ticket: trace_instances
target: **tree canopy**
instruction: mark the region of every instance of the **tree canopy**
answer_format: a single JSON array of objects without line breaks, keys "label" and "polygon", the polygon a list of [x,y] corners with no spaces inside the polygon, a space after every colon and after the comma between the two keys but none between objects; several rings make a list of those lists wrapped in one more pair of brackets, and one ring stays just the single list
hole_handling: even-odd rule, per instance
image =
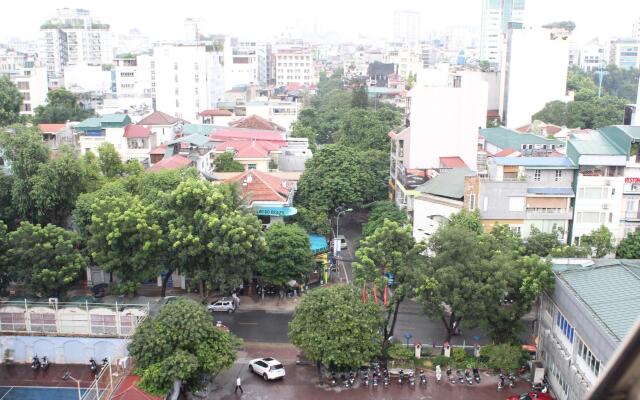
[{"label": "tree canopy", "polygon": [[396,204],[390,201],[384,200],[386,201],[380,201],[374,204],[368,216],[367,222],[363,227],[362,235],[365,237],[372,235],[377,229],[383,225],[385,220],[395,221],[403,225],[408,222],[406,214],[396,206]]},{"label": "tree canopy", "polygon": [[613,242],[613,234],[606,226],[602,225],[601,227],[592,231],[588,234],[581,237],[580,243],[581,245],[590,247],[593,251],[593,256],[596,258],[601,258],[614,251],[615,248]]},{"label": "tree canopy", "polygon": [[303,297],[295,312],[294,318],[289,324],[289,335],[291,342],[303,351],[305,356],[319,364],[330,366],[347,367],[356,368],[369,362],[375,355],[379,354],[382,336],[379,331],[382,322],[378,307],[372,302],[364,303],[359,290],[352,285],[336,285],[313,290]]},{"label": "tree canopy", "polygon": [[17,123],[20,121],[20,108],[23,98],[15,85],[10,80],[8,76],[0,76],[0,127],[1,127]]},{"label": "tree canopy", "polygon": [[236,348],[241,342],[229,333],[216,328],[211,321],[211,316],[204,307],[190,300],[181,299],[164,306],[156,317],[146,319],[136,330],[128,347],[129,352],[136,360],[138,368],[142,371],[141,388],[156,395],[166,395],[175,380],[186,381],[189,388],[196,388],[200,386],[202,376],[216,374],[232,365],[236,357]]},{"label": "tree canopy", "polygon": [[98,155],[99,157],[98,162],[103,175],[108,178],[112,178],[120,176],[124,171],[124,167],[120,155],[113,144],[108,142],[105,142],[98,146]]},{"label": "tree canopy", "polygon": [[215,171],[220,172],[241,172],[245,170],[245,166],[239,162],[234,159],[234,154],[230,152],[224,152],[216,157],[214,163]]},{"label": "tree canopy", "polygon": [[35,108],[34,122],[39,123],[65,123],[68,121],[80,121],[92,116],[94,112],[85,110],[78,103],[76,96],[72,93],[62,88],[50,90],[47,94],[47,103],[43,106],[39,106]]},{"label": "tree canopy", "polygon": [[304,283],[310,273],[314,271],[315,265],[313,255],[311,251],[309,239],[306,232],[296,224],[286,224],[279,222],[270,225],[265,234],[266,250],[264,254],[260,259],[258,263],[258,271],[261,276],[261,280],[267,283],[279,286],[283,286],[293,279],[299,283]]},{"label": "tree canopy", "polygon": [[640,230],[636,229],[635,231],[629,233],[626,238],[620,241],[616,249],[616,258],[627,259],[640,259]]}]

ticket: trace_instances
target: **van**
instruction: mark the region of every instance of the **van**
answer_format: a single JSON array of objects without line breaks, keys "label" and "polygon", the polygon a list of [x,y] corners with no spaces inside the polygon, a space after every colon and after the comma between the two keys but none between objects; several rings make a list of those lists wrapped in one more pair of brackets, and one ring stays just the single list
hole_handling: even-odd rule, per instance
[{"label": "van", "polygon": [[347,248],[348,247],[346,239],[344,235],[337,235],[335,238],[340,240],[340,248],[343,249]]}]

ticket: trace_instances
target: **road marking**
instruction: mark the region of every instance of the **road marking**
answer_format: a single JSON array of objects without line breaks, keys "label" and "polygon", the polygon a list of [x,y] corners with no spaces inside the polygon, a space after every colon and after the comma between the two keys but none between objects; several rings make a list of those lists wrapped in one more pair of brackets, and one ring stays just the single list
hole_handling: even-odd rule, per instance
[{"label": "road marking", "polygon": [[258,323],[254,322],[238,322],[238,325],[258,325]]},{"label": "road marking", "polygon": [[347,285],[348,283],[349,285],[349,280],[346,269],[345,264],[342,260],[341,262],[343,269]]}]

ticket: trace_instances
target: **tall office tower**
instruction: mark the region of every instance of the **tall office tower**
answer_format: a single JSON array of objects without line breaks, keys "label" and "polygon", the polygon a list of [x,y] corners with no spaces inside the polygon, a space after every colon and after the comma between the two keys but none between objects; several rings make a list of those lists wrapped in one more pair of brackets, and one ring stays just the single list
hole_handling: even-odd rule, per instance
[{"label": "tall office tower", "polygon": [[502,51],[504,44],[505,35],[509,27],[521,27],[524,19],[525,4],[525,0],[483,0],[480,43],[480,61],[487,61],[493,66],[499,68],[502,57]]},{"label": "tall office tower", "polygon": [[393,41],[409,45],[415,44],[420,41],[420,14],[415,11],[395,11],[394,16]]}]

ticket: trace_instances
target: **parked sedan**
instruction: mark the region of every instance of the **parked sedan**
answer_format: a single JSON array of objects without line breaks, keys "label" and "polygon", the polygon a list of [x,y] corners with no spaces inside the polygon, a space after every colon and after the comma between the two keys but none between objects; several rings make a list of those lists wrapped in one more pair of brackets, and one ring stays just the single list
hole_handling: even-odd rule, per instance
[{"label": "parked sedan", "polygon": [[206,308],[210,311],[215,311],[226,312],[230,313],[234,311],[235,311],[235,306],[232,300],[229,300],[223,299],[210,303]]},{"label": "parked sedan", "polygon": [[249,370],[263,377],[265,381],[277,379],[284,378],[285,374],[285,370],[282,364],[277,360],[268,356],[267,358],[262,358],[254,359],[249,362]]}]

